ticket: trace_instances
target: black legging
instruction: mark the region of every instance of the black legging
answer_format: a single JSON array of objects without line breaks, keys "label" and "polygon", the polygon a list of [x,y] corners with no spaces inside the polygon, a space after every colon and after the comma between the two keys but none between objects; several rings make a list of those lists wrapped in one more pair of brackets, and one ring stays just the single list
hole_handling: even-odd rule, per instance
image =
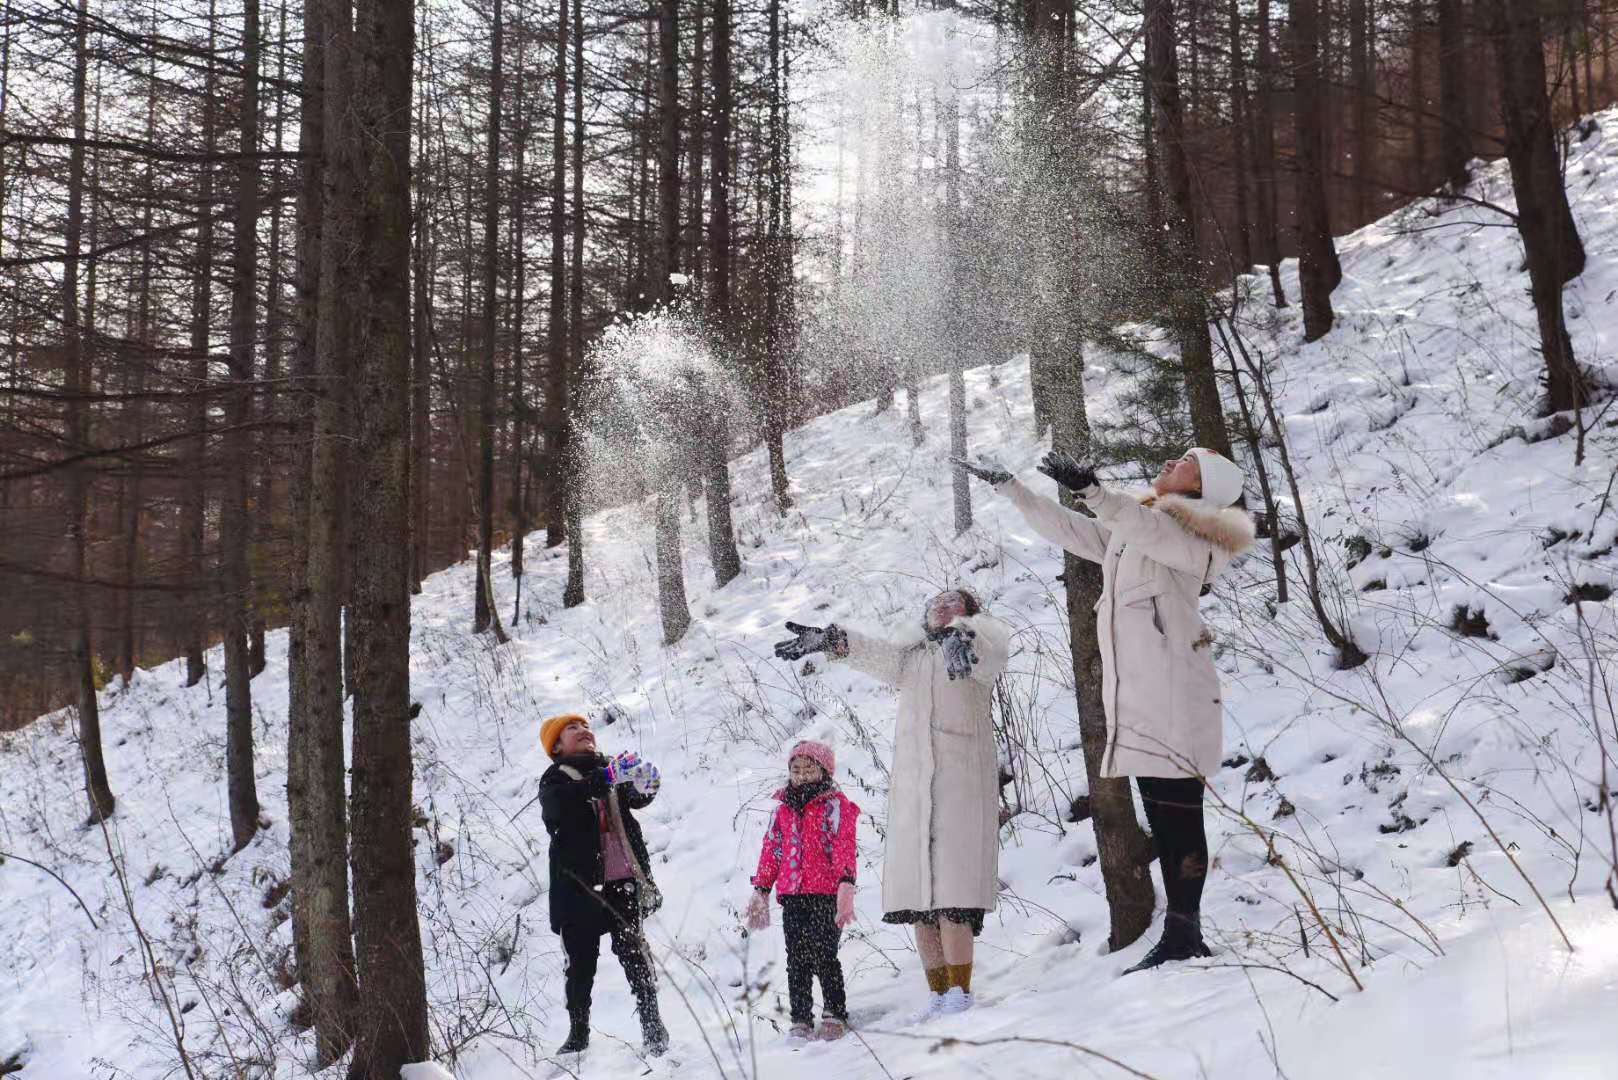
[{"label": "black legging", "polygon": [[785,895],[781,899],[783,926],[787,951],[787,973],[791,1019],[794,1024],[810,1024],[813,1020],[812,981],[818,977],[821,984],[824,1017],[847,1021],[847,1010],[843,971],[838,956],[840,931],[835,922],[836,897],[830,894]]},{"label": "black legging", "polygon": [[1136,780],[1161,866],[1169,912],[1185,915],[1198,915],[1208,863],[1208,852],[1202,809],[1204,786],[1200,779],[1137,777]]},{"label": "black legging", "polygon": [[615,881],[606,885],[599,894],[604,910],[562,926],[561,935],[566,957],[565,1000],[570,1017],[588,1016],[591,1006],[593,985],[597,971],[602,933],[610,934],[612,951],[617,956],[644,1016],[656,1008],[657,994],[655,973],[647,951],[639,905],[638,886],[632,881]]}]

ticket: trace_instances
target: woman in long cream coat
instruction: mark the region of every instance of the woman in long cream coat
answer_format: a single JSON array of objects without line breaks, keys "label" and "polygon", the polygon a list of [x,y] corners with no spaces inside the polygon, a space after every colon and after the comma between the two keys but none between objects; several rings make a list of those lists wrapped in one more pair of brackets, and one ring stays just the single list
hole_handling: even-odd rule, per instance
[{"label": "woman in long cream coat", "polygon": [[998,892],[999,794],[997,759],[991,720],[993,686],[1006,665],[1011,629],[982,610],[975,596],[964,590],[948,590],[929,601],[919,634],[904,640],[888,640],[832,625],[823,629],[786,624],[799,637],[776,646],[777,656],[790,659],[822,650],[900,691],[887,808],[882,893],[885,922],[912,925],[929,985],[928,1001],[916,1019],[970,1008],[973,939],[981,930],[985,913],[996,908]]},{"label": "woman in long cream coat", "polygon": [[1203,778],[1216,773],[1222,756],[1222,696],[1208,632],[1199,613],[1199,596],[1255,538],[1252,517],[1234,504],[1242,497],[1242,474],[1234,463],[1213,451],[1197,448],[1164,463],[1149,495],[1137,496],[1105,489],[1092,469],[1057,451],[1046,456],[1039,469],[1076,494],[1095,515],[1089,518],[1031,490],[1004,470],[987,463],[959,463],[1011,500],[1038,534],[1072,554],[1103,566],[1103,588],[1096,610],[1108,739],[1100,771],[1104,777],[1135,776],[1161,864],[1168,907],[1162,939],[1133,970],[1155,967],[1167,961],[1209,955],[1200,929],[1200,901],[1208,854],[1202,814]]}]

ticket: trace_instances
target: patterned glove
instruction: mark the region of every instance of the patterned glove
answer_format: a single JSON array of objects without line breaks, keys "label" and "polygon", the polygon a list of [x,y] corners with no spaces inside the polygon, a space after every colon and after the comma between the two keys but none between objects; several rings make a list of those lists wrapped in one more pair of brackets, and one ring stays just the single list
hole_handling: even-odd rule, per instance
[{"label": "patterned glove", "polygon": [[1061,486],[1077,493],[1081,493],[1097,485],[1097,477],[1093,465],[1081,463],[1065,452],[1053,450],[1045,455],[1037,470],[1052,478]]},{"label": "patterned glove", "polygon": [[641,762],[628,772],[627,777],[638,793],[648,797],[655,795],[660,786],[660,774],[656,767],[648,762]]},{"label": "patterned glove", "polygon": [[642,763],[637,753],[625,751],[618,754],[609,762],[604,771],[608,786],[615,786],[630,778],[629,774]]},{"label": "patterned glove", "polygon": [[755,889],[746,910],[745,922],[748,929],[754,931],[760,931],[766,929],[769,925],[770,920],[769,913],[768,894]]},{"label": "patterned glove", "polygon": [[974,664],[978,663],[978,658],[973,647],[974,630],[952,626],[943,630],[941,639],[947,674],[951,680],[969,678]]},{"label": "patterned glove", "polygon": [[1012,474],[995,461],[980,454],[975,461],[953,456],[949,459],[953,465],[963,469],[980,480],[997,486],[1012,478]]},{"label": "patterned glove", "polygon": [[778,659],[796,660],[813,653],[828,651],[839,653],[846,651],[846,635],[838,626],[832,625],[824,628],[802,625],[789,621],[784,625],[797,637],[774,644],[774,654]]},{"label": "patterned glove", "polygon": [[844,881],[839,883],[836,895],[836,909],[833,923],[841,930],[854,920],[854,911],[853,907],[855,888],[851,882]]}]

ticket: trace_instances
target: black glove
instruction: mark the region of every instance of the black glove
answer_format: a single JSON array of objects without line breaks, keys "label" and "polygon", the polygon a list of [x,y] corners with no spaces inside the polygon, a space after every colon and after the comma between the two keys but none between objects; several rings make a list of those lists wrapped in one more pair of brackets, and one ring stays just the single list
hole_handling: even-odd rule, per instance
[{"label": "black glove", "polygon": [[1037,470],[1055,480],[1060,486],[1076,492],[1081,492],[1098,484],[1096,472],[1092,465],[1082,464],[1064,451],[1054,450],[1046,453]]},{"label": "black glove", "polygon": [[973,647],[974,630],[951,626],[941,632],[940,638],[948,676],[952,680],[969,678],[974,664],[978,662],[978,658]]},{"label": "black glove", "polygon": [[778,659],[796,660],[813,653],[828,651],[839,653],[846,651],[846,634],[835,624],[825,628],[801,625],[793,622],[787,622],[785,627],[797,637],[775,643],[774,654]]},{"label": "black glove", "polygon": [[976,462],[957,457],[949,458],[952,464],[963,469],[980,480],[997,486],[1012,478],[1012,474],[983,456],[979,456]]}]

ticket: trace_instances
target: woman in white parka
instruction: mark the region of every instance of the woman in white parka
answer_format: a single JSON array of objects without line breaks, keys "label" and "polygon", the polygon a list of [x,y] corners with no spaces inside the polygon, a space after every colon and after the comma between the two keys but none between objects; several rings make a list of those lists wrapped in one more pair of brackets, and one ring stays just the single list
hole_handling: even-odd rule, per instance
[{"label": "woman in white parka", "polygon": [[791,660],[822,650],[900,691],[888,796],[882,887],[884,922],[912,925],[929,986],[927,1003],[915,1019],[970,1009],[973,939],[981,931],[985,913],[997,907],[999,828],[998,766],[991,719],[993,685],[1006,666],[1011,629],[985,612],[972,592],[953,588],[932,598],[925,609],[921,633],[907,640],[885,640],[833,625],[823,628],[786,624],[797,636],[776,646],[776,656]]},{"label": "woman in white parka", "polygon": [[1103,566],[1103,588],[1096,610],[1108,741],[1101,769],[1103,777],[1135,776],[1162,869],[1167,906],[1162,938],[1133,971],[1209,954],[1200,932],[1200,901],[1208,856],[1202,813],[1203,778],[1215,774],[1221,759],[1223,720],[1219,678],[1211,656],[1211,638],[1199,614],[1199,595],[1255,538],[1252,516],[1237,506],[1244,484],[1237,465],[1213,451],[1196,448],[1165,463],[1149,494],[1140,497],[1108,490],[1098,482],[1094,469],[1058,451],[1047,454],[1038,469],[1075,493],[1095,515],[1089,518],[1036,493],[994,464],[958,462],[1012,501],[1037,533],[1072,554]]}]

